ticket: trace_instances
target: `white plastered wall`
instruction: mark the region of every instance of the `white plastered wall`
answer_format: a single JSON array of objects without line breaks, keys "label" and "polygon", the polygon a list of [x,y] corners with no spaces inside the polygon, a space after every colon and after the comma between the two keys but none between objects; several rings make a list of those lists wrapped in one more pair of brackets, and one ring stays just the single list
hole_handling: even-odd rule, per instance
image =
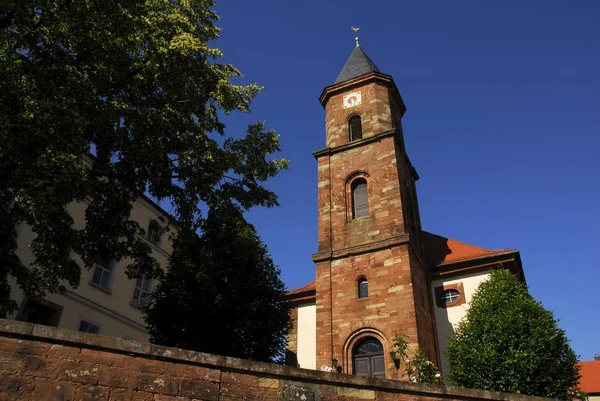
[{"label": "white plastered wall", "polygon": [[449,338],[454,335],[454,330],[457,325],[465,316],[470,304],[473,295],[481,283],[487,279],[489,275],[489,271],[480,272],[463,275],[450,278],[433,280],[432,283],[432,293],[435,298],[435,288],[441,286],[462,283],[466,303],[457,306],[446,308],[439,307],[435,299],[433,301],[434,306],[439,349],[440,353],[442,375],[448,375],[447,357],[446,355]]},{"label": "white plastered wall", "polygon": [[297,359],[300,368],[309,369],[316,369],[316,307],[315,303],[299,305],[298,310],[298,322],[297,345]]},{"label": "white plastered wall", "polygon": [[[100,326],[100,334],[134,339],[140,341],[147,341],[149,337],[145,329],[145,324],[142,311],[132,304],[135,282],[126,276],[125,271],[130,261],[126,259],[116,262],[109,292],[90,284],[93,274],[93,269],[82,269],[80,282],[78,288],[71,288],[66,282],[67,292],[63,294],[48,294],[45,299],[62,307],[62,312],[57,327],[74,330],[78,329],[80,320],[85,320]],[[131,212],[130,219],[139,223],[142,228],[147,229],[150,221],[159,218],[162,214],[143,198],[139,198],[133,205]],[[18,227],[17,254],[23,263],[27,265],[33,261],[33,256],[29,247],[35,235],[29,226],[23,224]],[[152,251],[152,255],[164,268],[167,264],[169,255],[172,250],[170,235],[174,233],[172,227],[169,232],[164,233],[160,245],[156,246],[148,242]],[[85,225],[85,213],[87,206],[86,202],[69,204],[68,210],[74,221],[75,228],[82,229]],[[24,299],[23,293],[16,284],[15,280],[11,277],[9,281],[12,287],[11,297],[20,307]],[[75,261],[80,262],[78,255],[73,255]],[[16,319],[18,312],[8,318]]]}]

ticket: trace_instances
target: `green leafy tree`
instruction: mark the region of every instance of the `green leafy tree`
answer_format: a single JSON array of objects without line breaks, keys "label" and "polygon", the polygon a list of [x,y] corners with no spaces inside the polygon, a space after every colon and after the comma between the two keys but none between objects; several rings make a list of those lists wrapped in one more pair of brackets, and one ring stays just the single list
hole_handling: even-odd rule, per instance
[{"label": "green leafy tree", "polygon": [[565,332],[559,328],[551,312],[547,310],[528,293],[526,285],[506,269],[498,269],[491,272],[489,280],[483,282],[475,293],[465,319],[459,323],[454,337],[450,340],[447,353],[450,371],[449,378],[453,384],[470,388],[516,393],[569,400],[569,392],[579,381],[579,370],[577,364],[577,357],[569,345]]},{"label": "green leafy tree", "polygon": [[185,239],[183,244],[171,256],[171,265],[166,275],[152,294],[146,313],[146,320],[153,343],[255,360],[270,361],[280,358],[285,350],[285,341],[290,320],[288,303],[284,300],[285,286],[279,278],[279,272],[253,228],[235,207],[214,208],[202,226],[202,234],[188,233],[193,239]]},{"label": "green leafy tree", "polygon": [[[70,257],[72,251],[80,255],[85,266],[90,266],[99,258],[133,259],[127,271],[130,276],[156,276],[161,272],[147,245],[140,237],[145,231],[128,217],[134,200],[141,192],[171,202],[179,230],[195,231],[203,222],[202,210],[227,202],[244,210],[256,205],[275,206],[278,198],[261,184],[287,166],[285,160],[269,159],[268,155],[279,150],[278,136],[260,123],[250,125],[246,134],[225,135],[223,116],[236,110],[246,112],[261,88],[256,85],[233,85],[230,79],[242,76],[235,67],[218,62],[222,53],[208,44],[219,37],[212,0],[96,0],[76,1],[54,0],[5,0],[0,4],[0,196],[0,317],[15,310],[7,277],[13,276],[26,295],[37,296],[64,290],[64,285],[78,286],[81,269]],[[22,222],[30,226],[36,236],[31,246],[35,261],[26,267],[16,255],[17,228]],[[76,229],[66,208],[71,202],[88,202],[85,229]]]}]

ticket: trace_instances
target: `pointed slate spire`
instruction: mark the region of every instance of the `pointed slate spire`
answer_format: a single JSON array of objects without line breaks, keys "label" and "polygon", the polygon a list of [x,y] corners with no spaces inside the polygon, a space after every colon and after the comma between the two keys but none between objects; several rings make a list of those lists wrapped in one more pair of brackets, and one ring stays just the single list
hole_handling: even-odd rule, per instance
[{"label": "pointed slate spire", "polygon": [[359,45],[356,46],[334,83],[336,84],[373,72],[380,72],[373,62],[362,49]]}]

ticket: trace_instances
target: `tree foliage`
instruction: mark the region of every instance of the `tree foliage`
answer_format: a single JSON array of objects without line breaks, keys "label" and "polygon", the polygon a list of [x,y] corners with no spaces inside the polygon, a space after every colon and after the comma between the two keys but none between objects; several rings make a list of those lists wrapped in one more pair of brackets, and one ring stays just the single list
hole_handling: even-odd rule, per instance
[{"label": "tree foliage", "polygon": [[274,264],[252,226],[246,222],[237,209],[230,207],[212,209],[202,227],[202,234],[188,233],[194,239],[185,239],[183,246],[176,247],[176,251],[171,255],[170,268],[151,296],[146,319],[153,342],[165,345],[255,360],[270,361],[281,356],[285,349],[285,341],[289,323],[289,306],[284,299],[285,287]]},{"label": "tree foliage", "polygon": [[453,384],[470,388],[516,393],[562,399],[568,399],[569,390],[577,384],[579,377],[576,355],[569,345],[565,332],[559,328],[551,312],[547,310],[528,293],[526,285],[510,272],[503,269],[498,269],[491,272],[489,280],[482,283],[476,292],[464,320],[459,323],[455,335],[450,341],[448,347],[449,377]]},{"label": "tree foliage", "polygon": [[[129,277],[160,274],[157,263],[150,255],[150,247],[140,238],[145,230],[128,218],[133,202],[141,192],[172,203],[179,229],[193,231],[202,225],[204,208],[229,202],[243,211],[255,205],[275,206],[278,198],[261,184],[287,166],[285,160],[268,159],[268,155],[279,150],[278,136],[260,123],[250,125],[246,134],[225,136],[223,116],[236,110],[246,112],[260,89],[257,85],[233,85],[230,79],[242,76],[235,67],[219,62],[221,52],[207,44],[219,37],[213,0],[94,0],[76,1],[54,0],[4,0],[0,8],[0,178],[0,316],[10,313],[16,306],[10,299],[9,275],[30,297],[63,290],[63,285],[78,286],[81,269],[70,257],[75,251],[89,268],[99,257],[134,260],[128,268]],[[26,267],[15,254],[18,224],[27,223],[36,235],[31,247],[35,260]],[[76,229],[66,208],[71,202],[88,202],[85,229]],[[86,160],[88,152],[95,156]]]},{"label": "tree foliage", "polygon": [[399,364],[404,363],[404,368],[401,375],[408,378],[410,382],[415,383],[438,384],[442,384],[443,380],[438,368],[429,360],[422,349],[419,347],[410,359],[407,353],[411,350],[407,340],[407,336],[403,334],[396,334],[392,345],[391,352],[393,359]]}]

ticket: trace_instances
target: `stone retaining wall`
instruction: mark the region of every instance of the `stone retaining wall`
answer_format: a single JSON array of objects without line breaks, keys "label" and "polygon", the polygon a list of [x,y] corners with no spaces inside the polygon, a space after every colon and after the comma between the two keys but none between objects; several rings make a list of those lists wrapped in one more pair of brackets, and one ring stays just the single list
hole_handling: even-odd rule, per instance
[{"label": "stone retaining wall", "polygon": [[244,400],[257,401],[269,400],[294,401],[351,401],[374,400],[388,401],[493,400],[530,401],[546,399],[442,386],[421,385],[391,380],[373,379],[347,375],[319,372],[207,354],[55,328],[0,319],[0,401],[100,400],[105,401],[240,401]]}]

